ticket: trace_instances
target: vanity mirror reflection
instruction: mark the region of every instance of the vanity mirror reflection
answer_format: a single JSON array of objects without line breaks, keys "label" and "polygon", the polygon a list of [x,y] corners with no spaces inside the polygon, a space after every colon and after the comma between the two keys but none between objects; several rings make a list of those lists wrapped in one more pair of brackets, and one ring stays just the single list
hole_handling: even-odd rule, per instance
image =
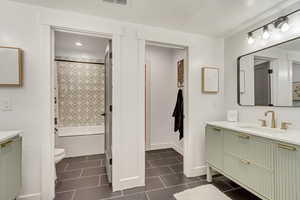
[{"label": "vanity mirror reflection", "polygon": [[242,56],[238,58],[238,104],[244,106],[273,106],[296,107],[300,107],[300,37],[295,39],[264,49]]},{"label": "vanity mirror reflection", "polygon": [[22,86],[22,50],[18,48],[10,47],[1,47],[0,45],[0,87],[18,87]]}]

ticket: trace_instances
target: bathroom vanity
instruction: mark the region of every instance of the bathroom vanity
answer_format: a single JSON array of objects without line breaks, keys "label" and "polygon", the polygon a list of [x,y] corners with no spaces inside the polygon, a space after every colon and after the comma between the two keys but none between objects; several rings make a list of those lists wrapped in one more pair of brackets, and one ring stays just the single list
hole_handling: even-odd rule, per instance
[{"label": "bathroom vanity", "polygon": [[213,169],[237,183],[257,196],[264,200],[300,200],[300,133],[295,130],[284,130],[272,128],[260,127],[252,124],[248,124],[233,122],[208,122],[206,128],[206,146],[208,170],[207,177],[208,181],[211,181],[211,170]]},{"label": "bathroom vanity", "polygon": [[0,131],[0,200],[11,200],[15,199],[19,193],[21,185],[21,173],[22,151],[22,139],[20,131]]}]

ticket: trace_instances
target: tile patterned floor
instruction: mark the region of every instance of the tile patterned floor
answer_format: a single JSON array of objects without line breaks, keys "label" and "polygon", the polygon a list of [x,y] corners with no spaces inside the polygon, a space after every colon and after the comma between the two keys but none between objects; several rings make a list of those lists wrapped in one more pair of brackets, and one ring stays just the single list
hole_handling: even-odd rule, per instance
[{"label": "tile patterned floor", "polygon": [[[82,157],[70,158],[65,159],[56,166],[58,177],[58,181],[56,185],[56,196],[55,200],[174,200],[173,194],[184,190],[202,185],[207,183],[204,176],[200,177],[188,178],[183,175],[183,157],[171,149],[165,149],[146,152],[146,186],[112,193],[111,186],[108,182],[106,174],[104,155],[95,155]],[[260,199],[251,194],[223,176],[215,176],[212,184],[218,188],[228,196],[234,200],[260,200]],[[202,200],[200,196],[198,200]]]}]

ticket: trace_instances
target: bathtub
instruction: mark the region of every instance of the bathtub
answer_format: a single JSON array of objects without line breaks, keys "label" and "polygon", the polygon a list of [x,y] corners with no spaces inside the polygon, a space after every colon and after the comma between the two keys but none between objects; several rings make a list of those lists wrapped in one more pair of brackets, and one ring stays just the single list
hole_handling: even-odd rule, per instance
[{"label": "bathtub", "polygon": [[104,152],[104,144],[105,140],[104,131],[105,131],[104,126],[88,126],[86,127],[63,127],[59,128],[56,137],[55,141],[55,145],[57,148],[61,148],[65,149],[66,153],[66,157],[73,157],[90,155],[99,154],[103,154]]},{"label": "bathtub", "polygon": [[101,126],[92,126],[74,127],[62,127],[58,128],[58,136],[61,137],[79,136],[97,135],[103,135],[105,130],[104,125],[99,125]]}]

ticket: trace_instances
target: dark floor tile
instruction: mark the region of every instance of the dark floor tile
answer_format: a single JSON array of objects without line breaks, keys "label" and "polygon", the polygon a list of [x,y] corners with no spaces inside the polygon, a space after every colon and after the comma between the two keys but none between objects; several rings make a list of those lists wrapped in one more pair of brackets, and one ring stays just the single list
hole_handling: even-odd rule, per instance
[{"label": "dark floor tile", "polygon": [[212,184],[216,187],[223,192],[229,190],[233,189],[234,188],[222,180],[214,179],[213,180]]},{"label": "dark floor tile", "polygon": [[113,198],[110,200],[148,200],[145,192],[141,192],[143,193],[139,193],[130,195],[126,195],[121,197]]},{"label": "dark floor tile", "polygon": [[145,167],[146,169],[151,168],[151,166],[149,162],[149,161],[146,160],[145,163]]},{"label": "dark floor tile", "polygon": [[146,178],[145,183],[146,181],[146,186],[144,187],[138,187],[122,191],[124,192],[124,195],[132,194],[136,193],[145,192],[143,191],[148,191],[156,189],[160,189],[164,187],[162,182],[161,181],[159,177],[154,177],[150,178]]},{"label": "dark floor tile", "polygon": [[172,186],[179,185],[187,183],[191,183],[194,182],[199,181],[199,177],[187,178],[184,174],[180,173],[179,174],[165,175],[161,177],[164,183],[167,187]]},{"label": "dark floor tile", "polygon": [[175,200],[174,196],[172,196],[176,193],[178,193],[183,191],[188,188],[185,187],[187,186],[182,185],[181,186],[177,186],[165,189],[159,190],[154,191],[146,192],[149,198],[149,200]]},{"label": "dark floor tile", "polygon": [[58,172],[57,175],[59,181],[67,179],[70,179],[79,178],[81,174],[81,169],[77,170],[69,171],[62,172]]},{"label": "dark floor tile", "polygon": [[174,151],[173,149],[168,148],[166,149],[160,149],[154,150],[146,151],[146,153],[160,153]]},{"label": "dark floor tile", "polygon": [[55,198],[54,200],[72,200],[74,192],[75,191],[68,191],[70,192],[66,192],[56,193]]},{"label": "dark floor tile", "polygon": [[191,183],[188,183],[187,186],[189,189],[201,186],[202,185],[211,184],[206,181],[202,180],[199,181]]},{"label": "dark floor tile", "polygon": [[160,153],[149,153],[145,155],[145,159],[149,161],[150,160],[158,160],[163,158],[161,157]]},{"label": "dark floor tile", "polygon": [[179,161],[175,158],[166,158],[168,159],[155,160],[149,161],[152,166],[154,167],[165,166],[169,165],[173,165],[177,163],[179,163]]},{"label": "dark floor tile", "polygon": [[246,190],[244,189],[236,189],[238,190],[234,190],[227,192],[224,193],[231,198],[233,200],[261,200],[261,199],[252,194]]},{"label": "dark floor tile", "polygon": [[180,162],[183,162],[183,156],[182,155],[178,155],[177,158]]},{"label": "dark floor tile", "polygon": [[105,185],[109,184],[109,181],[107,175],[102,175],[101,178],[101,185]]},{"label": "dark floor tile", "polygon": [[80,162],[88,160],[87,159],[87,157],[85,156],[82,156],[78,157],[72,157],[66,158],[62,161],[65,162],[71,163],[76,162]]},{"label": "dark floor tile", "polygon": [[63,172],[66,168],[68,164],[67,162],[58,162],[60,163],[56,164],[56,171],[59,172]]},{"label": "dark floor tile", "polygon": [[94,187],[98,186],[99,182],[100,182],[99,177],[100,176],[95,176],[93,177],[89,177],[74,179],[62,181],[59,181],[56,185],[56,192],[59,192],[72,190],[80,188],[89,187]]},{"label": "dark floor tile", "polygon": [[183,171],[183,164],[179,164],[177,165],[173,165],[169,167],[176,173],[182,173]]},{"label": "dark floor tile", "polygon": [[176,157],[180,155],[176,152],[174,151],[170,151],[168,152],[164,152],[160,153],[160,156],[163,158]]},{"label": "dark floor tile", "polygon": [[99,167],[95,168],[91,168],[83,169],[82,177],[83,176],[91,176],[95,175],[106,174],[106,168],[104,167]]},{"label": "dark floor tile", "polygon": [[160,176],[161,175],[171,174],[173,173],[170,168],[166,167],[158,167],[154,168],[146,169],[146,177]]},{"label": "dark floor tile", "polygon": [[87,160],[104,160],[106,158],[105,155],[106,154],[96,154],[98,155],[93,155],[87,156]]},{"label": "dark floor tile", "polygon": [[102,187],[88,188],[84,189],[80,189],[75,192],[74,200],[98,200],[115,197],[119,196],[123,193],[119,192],[112,192],[111,186],[100,186]]},{"label": "dark floor tile", "polygon": [[73,162],[68,165],[66,169],[66,170],[70,170],[79,169],[93,167],[100,167],[101,165],[101,161],[99,160],[91,160],[89,161],[77,162]]}]

